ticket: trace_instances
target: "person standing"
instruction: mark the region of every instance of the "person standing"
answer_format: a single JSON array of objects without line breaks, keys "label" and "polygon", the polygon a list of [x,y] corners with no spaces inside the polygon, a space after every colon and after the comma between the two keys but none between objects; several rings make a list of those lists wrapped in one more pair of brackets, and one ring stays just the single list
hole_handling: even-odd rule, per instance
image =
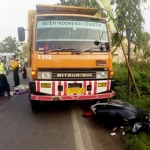
[{"label": "person standing", "polygon": [[10,96],[10,87],[5,74],[5,70],[3,60],[0,60],[0,80],[2,83],[4,87],[5,92],[6,90],[7,96]]},{"label": "person standing", "polygon": [[8,74],[8,67],[7,63],[8,65],[7,61],[7,57],[5,56],[4,55],[3,64],[4,62],[4,66],[6,73],[7,76]]},{"label": "person standing", "polygon": [[25,62],[22,68],[22,71],[23,79],[26,79],[27,77],[27,73],[26,66],[27,68],[27,63]]},{"label": "person standing", "polygon": [[19,72],[19,64],[17,60],[15,54],[13,57],[13,61],[11,65],[13,71],[14,85],[13,87],[15,87],[19,85],[20,85]]}]

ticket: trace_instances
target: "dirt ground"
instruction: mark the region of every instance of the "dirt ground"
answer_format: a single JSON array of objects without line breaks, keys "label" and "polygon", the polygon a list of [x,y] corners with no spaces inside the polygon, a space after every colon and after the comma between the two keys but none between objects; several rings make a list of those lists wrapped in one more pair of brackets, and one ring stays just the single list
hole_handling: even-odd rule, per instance
[{"label": "dirt ground", "polygon": [[125,144],[123,140],[123,136],[121,131],[119,130],[116,131],[117,134],[114,136],[113,136],[109,134],[113,132],[111,128],[106,127],[98,122],[94,119],[86,119],[85,121],[87,126],[89,130],[89,131],[92,141],[93,146],[95,150],[129,150],[129,148],[125,146]]}]

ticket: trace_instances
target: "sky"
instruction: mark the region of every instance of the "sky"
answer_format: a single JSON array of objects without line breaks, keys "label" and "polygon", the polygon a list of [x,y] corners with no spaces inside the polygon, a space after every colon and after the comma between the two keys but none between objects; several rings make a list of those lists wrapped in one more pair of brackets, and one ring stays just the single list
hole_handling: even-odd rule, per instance
[{"label": "sky", "polygon": [[[27,18],[28,10],[33,9],[35,10],[36,8],[36,4],[55,4],[58,2],[60,2],[60,0],[2,0],[0,2],[0,38],[0,42],[5,39],[5,37],[11,36],[16,38],[18,40],[17,28],[20,27],[28,28],[27,27]],[[145,22],[144,26],[145,30],[146,31],[150,33],[150,22],[149,18],[150,14],[150,10],[146,10],[148,11],[143,12],[143,17],[144,15]],[[150,0],[147,1],[149,1],[147,5],[146,6],[150,5]]]}]

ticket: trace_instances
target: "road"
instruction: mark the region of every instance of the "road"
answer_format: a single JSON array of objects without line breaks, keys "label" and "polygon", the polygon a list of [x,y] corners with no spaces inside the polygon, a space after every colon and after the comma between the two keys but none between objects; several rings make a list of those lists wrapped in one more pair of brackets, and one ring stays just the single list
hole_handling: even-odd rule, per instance
[{"label": "road", "polygon": [[[86,119],[81,116],[90,106],[90,102],[79,102],[75,101],[67,102],[50,102],[42,103],[40,112],[36,114],[32,113],[30,108],[30,104],[28,98],[28,94],[23,95],[17,95],[9,97],[3,97],[0,101],[0,150],[127,150],[124,145],[122,141],[122,137],[119,135],[115,137],[109,136],[112,130],[106,128],[100,124],[94,119]],[[7,77],[10,84],[12,90],[13,81],[12,72]],[[28,80],[23,80],[20,74],[21,83],[28,84]]]}]

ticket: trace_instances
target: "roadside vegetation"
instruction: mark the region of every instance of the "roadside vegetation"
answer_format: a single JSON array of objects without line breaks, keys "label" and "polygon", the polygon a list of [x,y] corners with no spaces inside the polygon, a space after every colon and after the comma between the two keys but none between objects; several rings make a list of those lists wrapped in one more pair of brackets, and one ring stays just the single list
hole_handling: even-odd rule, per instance
[{"label": "roadside vegetation", "polygon": [[[150,64],[145,64],[147,63],[143,62],[132,61],[131,66],[133,75],[135,79],[136,83],[141,95],[141,99],[140,97],[139,99],[134,86],[132,83],[132,89],[131,98],[129,99],[127,95],[128,77],[128,72],[127,65],[124,63],[117,64],[115,62],[113,66],[114,68],[115,74],[114,79],[116,80],[115,93],[115,99],[119,99],[121,100],[129,103],[140,108],[150,111]],[[148,150],[150,147],[150,135],[147,133],[141,133],[143,132],[136,134],[127,134],[124,138],[125,144],[131,148],[133,150]]]},{"label": "roadside vegetation", "polygon": [[0,53],[13,53],[18,57],[21,59],[25,59],[23,58],[28,54],[27,45],[24,41],[24,43],[17,41],[15,37],[9,36],[7,37],[3,40],[0,42]]}]

